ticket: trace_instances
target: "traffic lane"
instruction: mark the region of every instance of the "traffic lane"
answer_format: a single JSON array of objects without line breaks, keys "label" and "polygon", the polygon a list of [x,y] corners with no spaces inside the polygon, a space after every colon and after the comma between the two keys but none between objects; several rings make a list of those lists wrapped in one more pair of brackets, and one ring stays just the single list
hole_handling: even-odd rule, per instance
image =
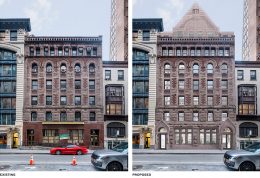
[{"label": "traffic lane", "polygon": [[[33,154],[33,159],[35,164],[47,164],[45,163],[52,164],[52,163],[59,164],[71,164],[73,157],[75,156],[77,163],[77,164],[92,165],[91,162],[91,154],[81,155],[60,155],[42,154]],[[29,162],[31,158],[31,154],[0,154],[0,161],[1,165],[6,164],[29,164]]]},{"label": "traffic lane", "polygon": [[146,164],[172,164],[177,163],[175,164],[182,163],[188,163],[193,164],[193,163],[197,164],[202,163],[202,164],[206,163],[217,164],[223,164],[223,154],[133,154],[133,161],[134,165],[136,163],[141,164],[139,163]]}]

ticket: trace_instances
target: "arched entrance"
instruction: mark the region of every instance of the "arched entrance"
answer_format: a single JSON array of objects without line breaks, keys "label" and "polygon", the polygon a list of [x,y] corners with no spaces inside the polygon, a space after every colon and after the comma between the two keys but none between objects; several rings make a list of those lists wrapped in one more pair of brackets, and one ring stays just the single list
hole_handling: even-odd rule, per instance
[{"label": "arched entrance", "polygon": [[225,128],[222,135],[222,141],[223,149],[231,149],[232,145],[232,138],[233,140],[232,136],[232,132],[230,128]]},{"label": "arched entrance", "polygon": [[165,128],[161,128],[157,131],[159,131],[159,149],[166,149],[166,138],[167,130]]}]

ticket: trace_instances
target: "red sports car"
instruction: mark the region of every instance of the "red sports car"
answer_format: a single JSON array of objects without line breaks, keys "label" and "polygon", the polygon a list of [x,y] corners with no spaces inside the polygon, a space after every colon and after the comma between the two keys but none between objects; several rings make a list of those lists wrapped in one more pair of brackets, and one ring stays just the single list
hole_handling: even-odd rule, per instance
[{"label": "red sports car", "polygon": [[74,145],[66,145],[68,146],[60,147],[55,147],[50,150],[50,154],[54,154],[58,155],[65,154],[72,154],[76,155],[75,154],[79,155],[83,154],[87,154],[88,151],[86,147],[82,146]]}]

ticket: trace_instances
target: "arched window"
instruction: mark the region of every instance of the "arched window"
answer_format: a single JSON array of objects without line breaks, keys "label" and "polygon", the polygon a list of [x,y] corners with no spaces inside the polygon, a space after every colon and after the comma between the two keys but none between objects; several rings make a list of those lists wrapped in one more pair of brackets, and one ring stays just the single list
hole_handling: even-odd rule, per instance
[{"label": "arched window", "polygon": [[193,67],[193,74],[199,74],[199,65],[198,64],[194,64]]},{"label": "arched window", "polygon": [[32,66],[32,73],[37,73],[38,71],[38,65],[35,63],[33,63]]},{"label": "arched window", "polygon": [[213,74],[213,66],[210,62],[207,66],[207,73],[209,74]]},{"label": "arched window", "polygon": [[170,74],[171,70],[171,68],[170,63],[169,65],[168,63],[164,65],[164,73],[166,74]]},{"label": "arched window", "polygon": [[164,133],[168,131],[164,128],[160,128],[158,131],[161,133]]},{"label": "arched window", "polygon": [[227,74],[228,72],[228,68],[227,64],[222,64],[221,69],[221,73],[223,74]]},{"label": "arched window", "polygon": [[254,123],[249,122],[245,122],[239,125],[239,136],[243,138],[256,137],[258,136],[258,126]]},{"label": "arched window", "polygon": [[125,125],[121,123],[117,122],[111,122],[113,123],[109,123],[107,126],[107,136],[110,137],[125,137]]},{"label": "arched window", "polygon": [[52,64],[50,63],[49,62],[46,66],[46,71],[47,73],[51,73],[52,71]]},{"label": "arched window", "polygon": [[61,64],[61,68],[60,68],[62,73],[65,73],[67,69],[66,64]]},{"label": "arched window", "polygon": [[75,68],[74,68],[76,73],[80,73],[81,72],[81,68],[80,64],[76,63],[78,64],[75,64]]},{"label": "arched window", "polygon": [[89,66],[89,73],[93,74],[94,72],[95,74],[95,64],[91,63]]},{"label": "arched window", "polygon": [[179,66],[179,74],[184,74],[185,70],[185,65],[182,63],[180,63]]}]

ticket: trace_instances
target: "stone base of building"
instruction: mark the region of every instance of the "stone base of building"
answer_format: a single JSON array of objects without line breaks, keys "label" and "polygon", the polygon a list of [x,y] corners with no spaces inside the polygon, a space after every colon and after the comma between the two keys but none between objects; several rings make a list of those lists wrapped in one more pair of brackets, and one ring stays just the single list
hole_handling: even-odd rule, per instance
[{"label": "stone base of building", "polygon": [[63,122],[59,123],[60,122],[23,122],[23,146],[59,146],[71,144],[83,145],[90,149],[100,149],[104,148],[104,122],[89,123],[83,122],[79,123],[67,122],[68,123]]},{"label": "stone base of building", "polygon": [[105,148],[107,149],[111,149],[118,145],[119,144],[123,142],[128,142],[128,138],[121,138],[115,139],[117,138],[111,139],[109,139],[105,138],[104,145]]}]

